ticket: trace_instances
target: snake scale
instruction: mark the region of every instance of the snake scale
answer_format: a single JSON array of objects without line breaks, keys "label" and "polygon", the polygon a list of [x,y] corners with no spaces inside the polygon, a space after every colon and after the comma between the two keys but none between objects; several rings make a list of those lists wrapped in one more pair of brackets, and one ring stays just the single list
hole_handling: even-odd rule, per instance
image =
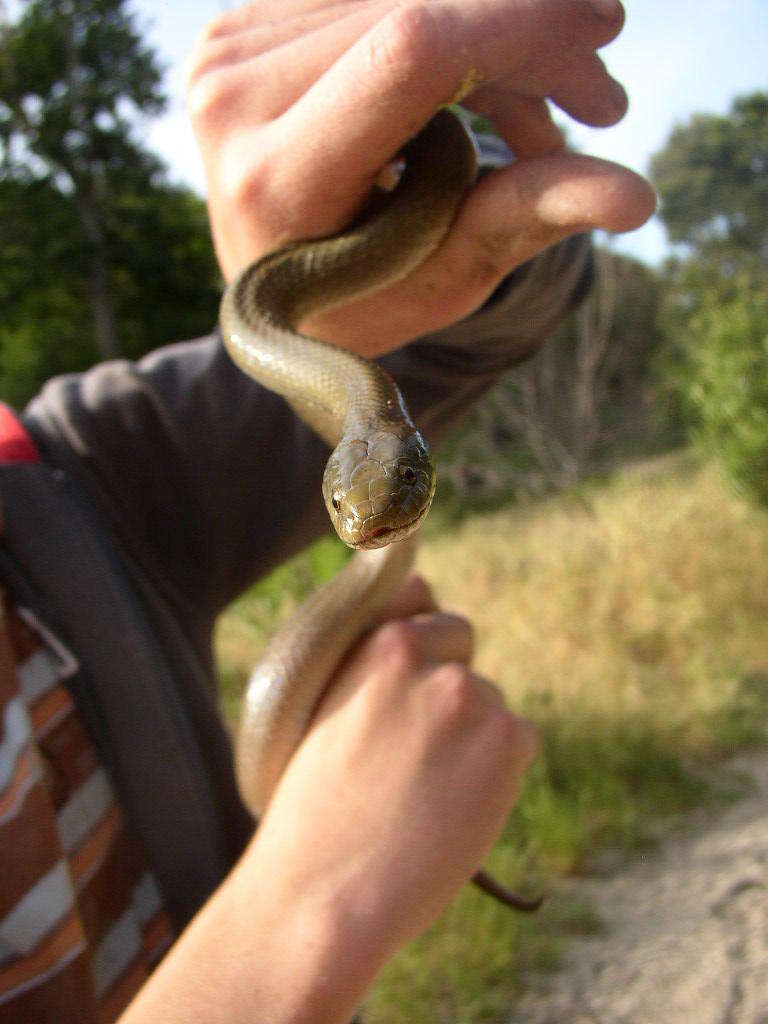
[{"label": "snake scale", "polygon": [[[234,362],[256,381],[284,397],[302,419],[333,448],[323,478],[323,494],[332,521],[341,539],[358,552],[332,581],[313,595],[275,636],[251,676],[245,694],[236,748],[236,773],[241,796],[254,817],[261,817],[289,758],[298,745],[335,668],[402,583],[413,559],[416,532],[430,507],[435,487],[434,467],[425,442],[411,420],[397,386],[381,368],[360,356],[298,333],[296,327],[308,315],[370,293],[407,275],[433,252],[445,236],[476,171],[475,145],[460,119],[444,108],[406,145],[401,178],[383,203],[339,236],[291,244],[265,255],[244,269],[227,287],[221,303],[220,323],[224,344]],[[522,910],[534,910],[541,902],[520,899],[481,870],[472,881],[503,903]]]}]

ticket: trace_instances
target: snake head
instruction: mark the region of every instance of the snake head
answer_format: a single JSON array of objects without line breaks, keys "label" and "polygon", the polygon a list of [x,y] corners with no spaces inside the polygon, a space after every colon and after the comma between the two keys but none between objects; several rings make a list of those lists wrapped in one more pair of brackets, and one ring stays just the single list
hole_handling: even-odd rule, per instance
[{"label": "snake head", "polygon": [[323,493],[330,517],[339,536],[346,544],[354,548],[377,548],[402,539],[417,529],[429,509],[434,494],[436,477],[433,463],[421,434],[411,427],[387,427],[371,434],[366,441],[345,437],[331,454],[324,474]]}]

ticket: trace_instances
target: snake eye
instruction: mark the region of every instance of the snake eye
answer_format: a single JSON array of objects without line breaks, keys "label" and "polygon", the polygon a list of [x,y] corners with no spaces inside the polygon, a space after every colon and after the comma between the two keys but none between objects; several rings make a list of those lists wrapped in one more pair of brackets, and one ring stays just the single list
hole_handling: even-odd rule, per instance
[{"label": "snake eye", "polygon": [[417,478],[415,470],[410,466],[401,466],[399,471],[402,480],[409,485],[415,484]]},{"label": "snake eye", "polygon": [[339,492],[334,492],[331,499],[331,503],[335,511],[339,511],[341,507],[341,498]]}]

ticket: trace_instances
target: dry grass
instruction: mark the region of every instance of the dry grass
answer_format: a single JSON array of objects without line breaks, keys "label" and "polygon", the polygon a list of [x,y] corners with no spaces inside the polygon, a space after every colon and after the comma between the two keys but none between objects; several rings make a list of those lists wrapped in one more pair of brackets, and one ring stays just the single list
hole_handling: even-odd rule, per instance
[{"label": "dry grass", "polygon": [[468,615],[476,625],[477,668],[500,683],[514,706],[546,707],[550,713],[570,714],[577,708],[604,721],[623,721],[639,715],[666,733],[674,732],[687,754],[707,754],[719,741],[709,728],[712,718],[730,704],[745,675],[768,672],[768,518],[725,490],[714,468],[698,468],[679,456],[627,470],[610,483],[586,488],[578,495],[556,498],[523,511],[502,511],[474,518],[432,540],[420,553],[419,566],[443,603]]},{"label": "dry grass", "polygon": [[[557,896],[556,875],[587,870],[604,848],[628,851],[649,841],[678,812],[714,795],[700,769],[744,745],[765,737],[768,718],[768,518],[729,493],[714,470],[677,455],[624,471],[614,478],[535,505],[482,514],[427,537],[418,562],[444,606],[464,611],[476,624],[476,667],[502,685],[512,706],[523,709],[541,725],[543,750],[489,866],[503,879],[529,890],[543,886],[554,891],[534,920],[512,915],[467,888],[440,922],[390,964],[370,995],[366,1024],[502,1022],[506,1020],[523,968],[552,965],[567,934],[599,926],[588,909]],[[307,592],[313,581],[334,574],[341,556],[332,542],[323,543],[239,600],[220,623],[218,651],[231,705],[258,648],[279,617]]]}]

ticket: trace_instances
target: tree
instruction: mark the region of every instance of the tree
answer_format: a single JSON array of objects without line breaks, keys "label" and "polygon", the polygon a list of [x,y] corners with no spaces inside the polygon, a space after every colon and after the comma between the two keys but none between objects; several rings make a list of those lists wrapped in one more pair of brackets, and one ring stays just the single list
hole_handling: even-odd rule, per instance
[{"label": "tree", "polygon": [[[0,304],[4,310],[0,325],[0,397],[20,408],[45,381],[56,374],[86,369],[97,357],[89,297],[89,253],[72,203],[61,202],[61,195],[46,179],[29,182],[0,181],[0,221],[3,225],[3,246],[0,250]],[[105,229],[112,256],[107,283],[124,355],[132,358],[169,341],[206,334],[215,322],[221,284],[210,237],[204,203],[188,190],[161,183],[141,192],[125,189],[105,203]]]},{"label": "tree", "polygon": [[727,300],[713,292],[703,303],[689,323],[691,342],[683,372],[679,376],[681,391],[691,413],[692,436],[703,451],[716,456],[737,489],[763,505],[768,505],[768,297],[763,290],[757,292],[747,277],[737,278]]},{"label": "tree", "polygon": [[4,173],[14,176],[30,174],[48,179],[62,195],[71,197],[87,249],[89,266],[88,296],[101,355],[106,358],[120,354],[121,345],[108,285],[109,248],[105,223],[105,205],[117,182],[129,173],[135,184],[146,183],[158,168],[157,163],[132,137],[130,113],[158,113],[166,102],[159,88],[162,73],[151,51],[143,46],[124,0],[30,0],[17,23],[4,26],[0,46],[0,135]]},{"label": "tree", "polygon": [[758,92],[735,99],[727,116],[697,114],[688,125],[677,127],[652,163],[653,176],[661,197],[661,214],[671,241],[685,244],[688,256],[671,260],[665,269],[668,285],[663,319],[666,335],[665,367],[690,435],[709,454],[717,457],[736,486],[762,503],[768,503],[768,310],[765,298],[768,282],[768,93]]},{"label": "tree", "polygon": [[549,487],[570,488],[600,465],[645,443],[652,431],[650,419],[650,364],[661,340],[657,322],[661,285],[654,272],[637,261],[604,249],[596,251],[595,286],[580,307],[531,359],[519,367],[491,393],[490,399],[474,412],[469,423],[443,457],[441,467],[458,488],[489,497],[495,492],[540,490]]},{"label": "tree", "polygon": [[163,165],[137,139],[136,120],[162,111],[161,70],[152,51],[142,42],[126,0],[27,0],[17,21],[0,25],[0,210],[5,242],[0,254],[0,294],[5,314],[0,325],[0,394],[18,405],[52,373],[85,368],[94,357],[135,356],[161,343],[209,330],[215,319],[220,283],[202,201],[187,190],[168,185]]},{"label": "tree", "polygon": [[661,198],[660,214],[672,243],[685,243],[695,258],[713,262],[726,274],[746,262],[768,262],[768,93],[757,92],[734,100],[729,115],[696,114],[687,125],[676,127],[664,147],[652,160],[651,173]]},{"label": "tree", "polygon": [[11,404],[21,405],[47,376],[70,369],[85,368],[93,359],[90,312],[84,283],[82,241],[71,203],[61,203],[58,191],[45,179],[23,183],[11,180],[0,181],[0,221],[3,225],[3,246],[0,252],[0,303],[4,312],[0,325],[0,396]]}]

